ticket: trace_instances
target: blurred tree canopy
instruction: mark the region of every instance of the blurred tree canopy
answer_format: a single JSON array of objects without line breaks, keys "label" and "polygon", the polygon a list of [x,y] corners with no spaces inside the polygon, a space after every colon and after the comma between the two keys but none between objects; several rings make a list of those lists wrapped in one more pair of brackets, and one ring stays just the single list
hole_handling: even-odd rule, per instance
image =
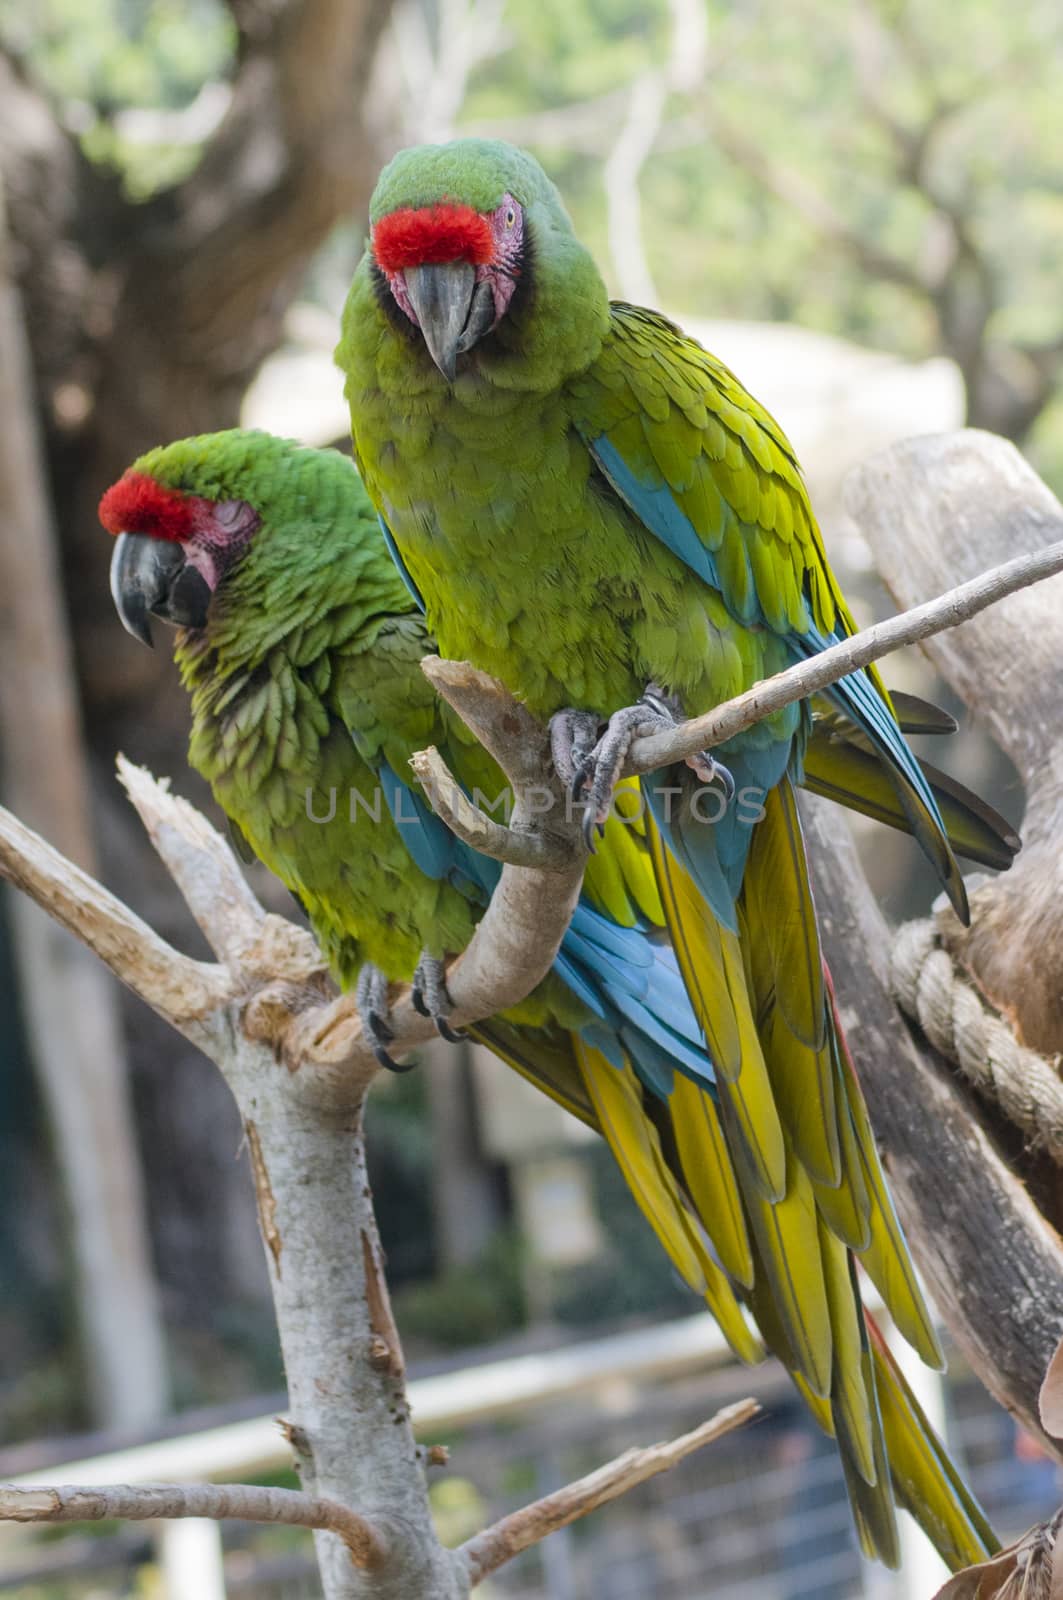
[{"label": "blurred tree canopy", "polygon": [[[414,95],[390,117],[380,143],[453,131],[422,128],[424,75],[455,70],[446,45],[460,35],[464,56],[456,128],[500,133],[534,146],[561,184],[580,228],[604,264],[610,263],[609,230],[601,167],[641,116],[645,154],[629,175],[639,189],[644,252],[661,303],[719,316],[794,321],[914,358],[948,353],[964,373],[970,420],[1022,441],[1058,402],[1063,350],[1058,281],[1063,255],[1063,193],[1056,156],[1063,75],[1063,14],[1053,0],[969,0],[960,18],[947,0],[863,0],[842,9],[828,0],[553,0],[403,0],[390,49],[408,70],[415,39],[428,45]],[[0,0],[0,39],[44,83],[88,160],[142,201],[189,175],[229,103],[228,81],[249,48],[295,7],[261,1],[47,0],[29,11],[19,0]],[[637,89],[647,78],[660,80],[660,103],[638,106]],[[1044,436],[1063,451],[1063,416],[1044,421]],[[624,263],[611,263],[623,292]]]},{"label": "blurred tree canopy", "polygon": [[641,114],[635,90],[648,73],[661,76],[665,93],[642,132],[647,154],[631,175],[639,181],[645,252],[661,304],[715,316],[793,321],[913,358],[942,353],[956,359],[965,380],[970,421],[1024,441],[1037,423],[1054,467],[1063,469],[1063,423],[1058,397],[1063,368],[1063,317],[1057,289],[1063,258],[1063,194],[1057,157],[1063,74],[1063,12],[1049,0],[973,0],[959,12],[945,0],[863,0],[842,8],[828,0],[707,1],[703,48],[697,50],[699,0],[585,0],[508,0],[509,49],[475,73],[463,120],[534,144],[560,182],[582,229],[603,262],[608,261],[608,222],[598,170]]}]

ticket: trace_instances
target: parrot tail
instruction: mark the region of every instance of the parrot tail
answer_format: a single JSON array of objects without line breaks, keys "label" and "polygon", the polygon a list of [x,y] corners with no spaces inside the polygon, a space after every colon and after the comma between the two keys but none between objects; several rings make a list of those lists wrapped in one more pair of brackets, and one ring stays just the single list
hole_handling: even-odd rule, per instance
[{"label": "parrot tail", "polygon": [[[816,697],[811,734],[804,754],[802,787],[908,834],[913,832],[908,809],[901,802],[896,783],[874,744],[850,719]],[[971,791],[924,760],[918,763],[931,791],[951,847],[957,854],[1000,871],[1009,867],[1021,845],[1018,835],[1003,817]],[[902,732],[940,734],[954,730],[955,724],[935,707],[906,694],[892,696]]]},{"label": "parrot tail", "polygon": [[[651,824],[649,842],[673,949],[717,1074],[709,1097],[735,1184],[749,1252],[738,1284],[768,1348],[783,1361],[820,1424],[838,1440],[856,1524],[865,1549],[893,1567],[899,1558],[894,1502],[909,1506],[952,1568],[984,1558],[993,1536],[896,1370],[869,1336],[856,1275],[857,1260],[878,1289],[898,1329],[932,1367],[942,1366],[941,1351],[885,1181],[861,1092],[837,1017],[829,976],[824,968],[794,790],[786,777],[766,795],[763,817],[752,832],[737,909],[737,934],[721,924],[698,885]],[[703,1136],[696,1150],[686,1126],[690,1113],[674,1091],[666,1105],[681,1188],[707,1224],[708,1195],[697,1167],[719,1160],[712,1138]]]}]

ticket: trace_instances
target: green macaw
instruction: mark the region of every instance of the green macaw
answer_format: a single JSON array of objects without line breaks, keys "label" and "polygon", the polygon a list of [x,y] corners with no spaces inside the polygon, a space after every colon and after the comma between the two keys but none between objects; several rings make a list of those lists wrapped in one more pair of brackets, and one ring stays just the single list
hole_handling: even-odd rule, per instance
[{"label": "green macaw", "polygon": [[[387,554],[358,474],[344,457],[237,430],[178,442],[140,458],[101,500],[101,521],[117,538],[112,564],[114,601],[128,630],[150,643],[152,614],[179,625],[175,654],[193,705],[190,756],[241,836],[304,904],[337,981],[346,988],[367,970],[385,979],[420,979],[427,1006],[446,1018],[439,957],[464,949],[499,869],[454,841],[403,777],[411,750],[433,741],[469,788],[494,796],[504,780],[430,691],[417,663],[432,641]],[[734,1171],[700,1028],[659,929],[665,919],[649,854],[653,820],[639,815],[628,784],[588,870],[584,896],[551,975],[526,1003],[472,1030],[510,1065],[607,1139],[638,1202],[678,1271],[708,1303],[740,1357],[759,1353],[738,1305],[747,1304],[770,1346],[787,1358],[788,1341]],[[887,1451],[899,1499],[912,1505],[953,1564],[971,1560],[993,1540],[869,1320],[863,1343],[854,1302],[840,1295],[846,1251],[825,1233],[822,1248],[831,1269],[840,1339],[877,1396],[880,1413],[851,1422],[844,1391],[833,1408],[803,1386],[816,1417],[867,1470]],[[850,1161],[865,1177],[852,1177],[834,1209],[856,1206],[868,1263],[895,1303],[912,1301],[925,1343],[932,1339],[906,1263],[855,1078],[841,1053],[837,1068]],[[902,828],[906,820],[867,749],[843,716],[817,717],[808,752],[820,786]],[[1006,824],[955,785],[938,791],[953,834],[977,859],[1000,866],[1012,854]],[[379,983],[366,998],[367,1025],[384,1051]],[[908,717],[923,730],[949,725],[932,708],[907,700]]]},{"label": "green macaw", "polygon": [[[371,238],[348,297],[336,359],[345,373],[356,458],[395,559],[445,657],[468,660],[499,678],[549,725],[558,769],[587,800],[588,837],[603,820],[631,738],[706,710],[852,631],[792,450],[782,430],[727,369],[660,314],[609,300],[593,260],[577,240],[557,192],[533,158],[503,143],[468,140],[400,152],[382,174],[371,204]],[[851,738],[815,740],[811,706],[795,704],[686,766],[643,780],[650,850],[669,935],[713,1065],[710,1104],[741,1203],[747,1255],[725,1252],[713,1208],[698,1211],[724,1268],[822,1424],[837,1435],[863,1549],[893,1565],[899,1549],[879,1419],[885,1427],[894,1493],[915,1508],[930,1488],[902,1489],[874,1337],[870,1342],[854,1270],[858,1260],[879,1287],[900,1330],[931,1365],[941,1356],[886,1190],[825,974],[794,793],[795,782],[847,796],[869,784],[865,809],[902,818],[928,855],[961,915],[967,904],[942,813],[942,800],[910,752],[879,674],[872,669],[845,678],[828,697]],[[974,1552],[977,1539],[937,1541],[953,1566]],[[680,1145],[697,1122],[685,1109],[671,1118]]]}]

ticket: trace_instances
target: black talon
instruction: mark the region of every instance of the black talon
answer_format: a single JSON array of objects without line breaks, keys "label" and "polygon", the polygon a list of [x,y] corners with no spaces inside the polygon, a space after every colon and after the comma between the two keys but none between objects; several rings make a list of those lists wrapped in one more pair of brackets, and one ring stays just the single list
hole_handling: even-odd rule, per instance
[{"label": "black talon", "polygon": [[394,1033],[379,1013],[371,1009],[367,1015],[367,1020],[373,1052],[376,1060],[385,1069],[396,1074],[403,1074],[415,1069],[417,1062],[413,1061],[403,1064],[396,1062],[384,1046],[393,1040]]},{"label": "black talon", "polygon": [[570,788],[573,800],[578,799],[582,788],[586,782],[588,769],[593,772],[593,752],[597,743],[600,720],[594,713],[567,708],[551,716],[549,730],[551,751],[555,769],[562,783]]},{"label": "black talon", "polygon": [[593,855],[597,853],[594,837],[597,822],[592,807],[588,804],[582,820],[582,833],[585,846],[589,854]]},{"label": "black talon", "polygon": [[469,1036],[465,1031],[451,1028],[445,1017],[453,1004],[446,989],[443,964],[439,959],[423,954],[416,969],[411,990],[411,1002],[421,1015],[431,1017],[439,1036],[450,1043],[461,1043]]},{"label": "black talon", "polygon": [[382,1044],[391,1043],[394,1038],[394,1034],[384,1019],[379,1013],[371,1009],[368,1013],[369,1026],[375,1041]]},{"label": "black talon", "polygon": [[431,1011],[425,1002],[423,991],[415,981],[411,989],[411,1003],[413,1007],[421,1016],[428,1017],[432,1015]]},{"label": "black talon", "polygon": [[700,753],[695,760],[710,769],[710,775],[706,781],[710,783],[719,782],[724,792],[726,804],[729,806],[734,800],[737,791],[735,780],[732,773],[724,764],[717,761],[708,750]]},{"label": "black talon", "polygon": [[417,1062],[401,1065],[392,1058],[385,1046],[393,1040],[394,1035],[387,1021],[387,1010],[381,1011],[380,1006],[387,1006],[387,980],[381,972],[367,963],[359,974],[355,993],[356,1001],[365,1032],[376,1060],[381,1067],[393,1073],[400,1074],[413,1070]]},{"label": "black talon", "polygon": [[382,1045],[372,1043],[372,1050],[375,1058],[381,1067],[397,1075],[408,1073],[416,1068],[417,1062],[413,1061],[403,1064],[396,1062]]},{"label": "black talon", "polygon": [[715,762],[716,776],[720,778],[723,784],[726,800],[728,806],[733,802],[736,794],[736,784],[733,775],[725,765]]}]

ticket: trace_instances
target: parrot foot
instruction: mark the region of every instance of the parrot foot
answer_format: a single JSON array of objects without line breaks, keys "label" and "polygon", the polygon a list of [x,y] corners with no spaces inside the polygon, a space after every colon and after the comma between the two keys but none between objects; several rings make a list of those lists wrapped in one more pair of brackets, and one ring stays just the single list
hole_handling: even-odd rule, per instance
[{"label": "parrot foot", "polygon": [[446,986],[444,962],[423,952],[414,975],[411,994],[411,1003],[421,1015],[431,1017],[438,1033],[446,1042],[459,1043],[469,1037],[465,1031],[452,1029],[447,1020],[454,1006]]},{"label": "parrot foot", "polygon": [[386,1020],[389,1014],[388,981],[383,972],[370,963],[365,963],[360,970],[355,989],[355,1001],[364,1031],[377,1061],[385,1069],[397,1073],[411,1071],[415,1063],[403,1065],[396,1063],[385,1047],[392,1042],[394,1035]]},{"label": "parrot foot", "polygon": [[604,721],[594,713],[568,708],[555,713],[549,720],[549,733],[552,759],[560,780],[569,790],[574,800],[578,798],[585,782],[585,765],[596,747]]},{"label": "parrot foot", "polygon": [[[704,750],[684,759],[685,763],[704,784],[720,783],[728,805],[734,800],[736,789],[735,781],[729,769],[715,758],[711,750]],[[662,720],[659,725],[660,729],[677,726],[685,719],[678,696],[669,696],[656,685],[652,684],[647,687],[642,700],[660,714]]]},{"label": "parrot foot", "polygon": [[[682,712],[677,700],[652,683],[647,686],[640,702],[614,712],[598,742],[585,755],[571,782],[574,798],[586,793],[587,805],[583,820],[583,836],[588,850],[594,854],[594,831],[602,832],[611,807],[613,795],[631,745],[638,738],[674,728],[682,719]],[[721,783],[728,804],[733,800],[736,786],[730,770],[715,759],[710,751],[702,751],[686,762],[704,783]],[[559,717],[591,716],[586,713],[562,712]],[[554,745],[552,719],[550,740]]]}]

